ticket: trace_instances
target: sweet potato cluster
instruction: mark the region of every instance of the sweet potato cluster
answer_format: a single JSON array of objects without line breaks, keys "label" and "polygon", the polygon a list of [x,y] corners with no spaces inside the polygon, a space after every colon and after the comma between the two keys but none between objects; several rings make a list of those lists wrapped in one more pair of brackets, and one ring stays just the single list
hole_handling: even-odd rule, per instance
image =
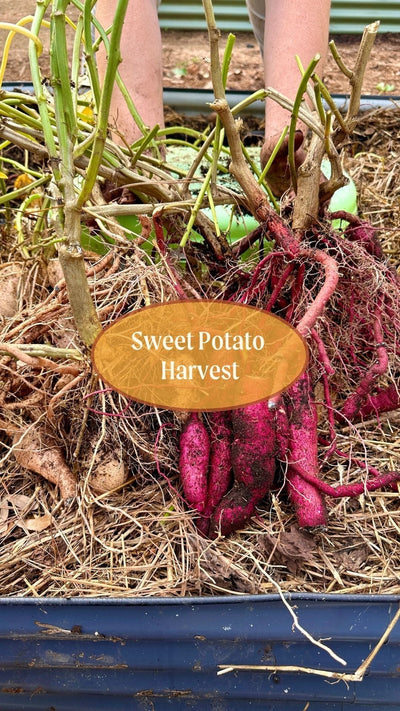
[{"label": "sweet potato cluster", "polygon": [[[309,342],[311,353],[310,364],[299,380],[280,396],[230,411],[210,413],[207,417],[192,412],[181,434],[180,445],[180,472],[186,502],[199,513],[198,528],[206,536],[228,535],[244,526],[273,485],[277,469],[284,471],[285,487],[301,527],[326,526],[327,516],[325,497],[353,497],[378,488],[393,485],[400,479],[400,471],[381,473],[362,461],[352,460],[358,467],[367,470],[365,481],[332,487],[320,478],[319,445],[326,447],[325,459],[334,453],[347,456],[336,447],[336,426],[400,407],[400,398],[397,377],[399,372],[400,286],[398,275],[384,258],[372,226],[342,212],[330,217],[346,218],[349,223],[344,233],[312,229],[299,240],[281,219],[273,216],[264,227],[267,237],[275,242],[274,251],[261,261],[233,297],[237,301],[256,304],[286,319]],[[326,441],[318,437],[317,409],[314,394],[317,382],[323,387],[325,413],[330,436]]]}]

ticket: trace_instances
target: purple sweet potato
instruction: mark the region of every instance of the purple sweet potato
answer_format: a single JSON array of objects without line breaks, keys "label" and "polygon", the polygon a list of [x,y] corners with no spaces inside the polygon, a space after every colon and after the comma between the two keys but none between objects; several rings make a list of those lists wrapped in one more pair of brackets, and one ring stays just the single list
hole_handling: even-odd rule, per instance
[{"label": "purple sweet potato", "polygon": [[232,479],[231,442],[232,441],[231,418],[229,412],[213,412],[209,416],[211,431],[210,437],[211,441],[211,449],[206,510],[205,514],[210,515],[214,510],[228,490]]},{"label": "purple sweet potato", "polygon": [[358,224],[349,224],[345,231],[345,237],[351,241],[362,244],[367,253],[374,256],[379,259],[382,259],[384,255],[381,245],[377,236],[377,230],[369,222],[360,220]]},{"label": "purple sweet potato", "polygon": [[264,401],[232,411],[233,442],[232,447],[232,465],[234,480],[233,488],[224,497],[211,516],[210,527],[210,536],[214,537],[219,533],[226,535],[242,527],[254,512],[255,508],[271,487],[275,471],[275,451],[276,447],[275,424],[275,410],[268,407],[268,401]]},{"label": "purple sweet potato", "polygon": [[197,413],[192,412],[181,434],[180,441],[180,453],[179,468],[184,494],[188,504],[201,513],[205,510],[207,491],[208,484],[207,480],[210,452],[210,441],[208,431]]},{"label": "purple sweet potato", "polygon": [[356,242],[362,245],[367,253],[374,256],[378,259],[382,259],[384,255],[381,245],[377,236],[377,228],[375,228],[367,221],[362,220],[358,216],[346,211],[337,211],[330,214],[331,220],[345,220],[348,224],[344,233],[345,237],[352,242]]},{"label": "purple sweet potato", "polygon": [[286,476],[286,484],[289,497],[294,506],[298,523],[302,527],[314,527],[327,524],[325,503],[319,490],[299,475],[296,470],[296,464],[306,471],[318,477],[317,422],[317,413],[310,383],[309,375],[307,370],[301,377],[288,391],[289,404],[288,409],[290,413],[289,421],[288,454],[288,468]]},{"label": "purple sweet potato", "polygon": [[296,518],[299,526],[309,528],[327,525],[326,507],[322,496],[319,490],[312,484],[308,482],[298,474],[294,468],[289,466],[286,477],[287,489],[296,514]]},{"label": "purple sweet potato", "polygon": [[279,400],[274,402],[275,408],[276,438],[276,453],[277,459],[283,462],[287,461],[288,447],[288,443],[290,434],[288,417],[285,403],[281,397]]},{"label": "purple sweet potato", "polygon": [[395,383],[393,383],[385,388],[378,389],[374,395],[370,395],[365,403],[360,407],[359,416],[365,418],[374,415],[378,415],[390,411],[398,409],[400,406],[400,392]]},{"label": "purple sweet potato", "polygon": [[256,496],[250,492],[249,488],[243,484],[235,482],[231,490],[225,495],[220,504],[215,510],[211,517],[209,533],[210,538],[214,538],[219,534],[223,536],[227,536],[234,531],[242,528],[254,513],[257,504],[267,492],[270,486],[266,486],[260,497]]}]

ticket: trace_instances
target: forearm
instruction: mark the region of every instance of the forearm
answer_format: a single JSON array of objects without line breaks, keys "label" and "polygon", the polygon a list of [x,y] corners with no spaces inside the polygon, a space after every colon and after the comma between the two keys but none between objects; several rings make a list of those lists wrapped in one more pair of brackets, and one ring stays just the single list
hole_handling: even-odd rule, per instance
[{"label": "forearm", "polygon": [[[156,0],[130,0],[122,32],[121,45],[122,62],[120,68],[120,74],[144,123],[151,127],[157,123],[163,126],[162,75],[162,50]],[[118,89],[114,90],[110,120],[129,144],[141,136],[139,132]],[[117,0],[98,0],[96,7],[96,16],[104,28],[110,27],[113,22]],[[98,51],[98,66],[101,79],[104,77],[107,59],[103,46]]]}]

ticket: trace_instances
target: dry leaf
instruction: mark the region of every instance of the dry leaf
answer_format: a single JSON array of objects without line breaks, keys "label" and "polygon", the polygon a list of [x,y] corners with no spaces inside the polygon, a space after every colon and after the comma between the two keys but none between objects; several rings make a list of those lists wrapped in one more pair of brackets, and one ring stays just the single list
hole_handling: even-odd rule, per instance
[{"label": "dry leaf", "polygon": [[342,570],[356,572],[363,568],[368,558],[369,553],[368,546],[364,544],[361,544],[350,551],[339,551],[335,557],[339,570],[342,571]]},{"label": "dry leaf", "polygon": [[18,263],[13,265],[6,265],[0,272],[0,316],[10,317],[16,314],[18,310],[18,291],[22,273],[22,267]]},{"label": "dry leaf", "polygon": [[191,545],[192,550],[199,560],[200,566],[200,577],[205,580],[212,579],[218,587],[250,594],[255,594],[259,592],[258,587],[250,574],[244,571],[237,565],[233,563],[217,549],[210,546],[208,540],[189,535],[188,539]]},{"label": "dry leaf", "polygon": [[48,513],[41,516],[35,517],[27,519],[24,523],[27,530],[34,532],[41,532],[49,527],[53,523],[53,519],[52,514]]},{"label": "dry leaf", "polygon": [[283,531],[279,536],[278,540],[273,537],[266,534],[259,537],[259,544],[266,554],[268,558],[273,550],[273,560],[275,564],[284,564],[291,573],[295,574],[302,569],[304,562],[311,563],[314,559],[313,553],[316,552],[317,545],[312,535],[303,531],[292,525],[289,531]]},{"label": "dry leaf", "polygon": [[4,533],[7,530],[8,526],[7,519],[8,521],[9,512],[9,508],[7,499],[4,499],[0,501],[0,534]]},{"label": "dry leaf", "polygon": [[[36,503],[31,495],[31,497],[21,494],[12,494],[7,497],[9,502],[16,508],[21,510],[25,510],[30,506],[33,508],[37,508],[37,501]],[[34,506],[30,505],[34,502]]]}]

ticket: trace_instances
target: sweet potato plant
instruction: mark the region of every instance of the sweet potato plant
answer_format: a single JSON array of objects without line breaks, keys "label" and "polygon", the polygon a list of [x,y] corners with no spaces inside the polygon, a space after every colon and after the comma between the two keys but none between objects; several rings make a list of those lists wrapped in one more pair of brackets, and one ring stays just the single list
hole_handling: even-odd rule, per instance
[{"label": "sweet potato plant", "polygon": [[[293,192],[282,216],[256,166],[251,170],[240,139],[240,105],[230,111],[223,86],[232,45],[230,41],[220,68],[218,37],[210,0],[203,0],[209,30],[216,124],[204,133],[183,128],[143,130],[143,138],[132,146],[116,146],[106,133],[114,78],[125,91],[117,71],[119,31],[128,0],[118,0],[116,21],[109,36],[91,15],[91,2],[72,1],[80,12],[71,66],[66,53],[65,24],[69,2],[44,0],[37,7],[29,32],[29,53],[35,97],[16,92],[0,94],[0,134],[3,150],[12,145],[30,155],[33,164],[27,184],[0,197],[3,205],[22,198],[19,214],[29,214],[35,197],[37,204],[33,234],[25,237],[21,228],[14,248],[25,263],[41,265],[48,275],[39,285],[43,299],[33,312],[19,314],[5,330],[0,349],[7,370],[0,424],[20,465],[42,475],[59,486],[62,499],[74,498],[77,459],[82,449],[92,447],[91,472],[103,446],[110,451],[134,448],[135,458],[159,466],[160,449],[154,445],[154,431],[163,431],[166,416],[132,415],[138,434],[133,445],[131,436],[121,435],[129,403],[120,411],[108,390],[100,387],[89,357],[89,347],[108,320],[158,299],[214,298],[252,305],[281,316],[306,339],[312,358],[303,376],[281,396],[227,412],[189,415],[181,430],[175,458],[181,473],[183,497],[195,514],[200,533],[214,538],[244,527],[273,486],[283,486],[301,527],[326,526],[330,499],[394,485],[400,478],[399,471],[378,472],[365,461],[351,460],[366,475],[362,481],[332,487],[323,480],[323,464],[330,456],[347,457],[337,444],[338,428],[399,406],[400,284],[398,274],[385,258],[373,227],[353,214],[329,212],[329,197],[345,183],[338,151],[356,125],[363,71],[378,27],[367,27],[353,71],[346,68],[352,87],[347,116],[341,116],[316,73],[318,58],[301,73],[299,92],[294,105],[269,87],[255,98],[270,96],[288,108],[291,118],[287,133]],[[222,203],[236,205],[255,216],[259,227],[233,245],[203,209]],[[50,26],[52,62],[49,93],[38,64],[45,9],[53,8]],[[188,171],[168,165],[168,141],[183,143],[182,134],[191,138],[197,155]],[[312,134],[305,164],[295,171],[293,157],[298,117],[309,126]],[[56,409],[82,387],[85,391],[83,410],[57,417]],[[98,42],[105,43],[110,60],[103,88],[96,72],[95,52]],[[80,45],[82,43],[92,96],[84,101],[79,92]],[[242,192],[222,190],[217,179],[220,171],[226,171],[226,159]],[[72,431],[79,419],[76,447],[67,453],[60,449],[60,430]],[[124,283],[124,269],[134,265],[139,301],[130,301],[130,284]],[[197,196],[189,190],[203,157],[208,160]],[[325,153],[331,162],[331,178],[320,184],[320,164]],[[47,264],[56,254],[61,271],[51,283]],[[329,439],[318,439],[318,420],[322,416],[329,424]],[[314,110],[307,109],[302,100],[308,86],[315,97]],[[127,216],[135,219],[135,227],[128,236],[120,221]],[[46,383],[46,403],[38,406],[41,388],[38,372]],[[111,282],[96,292],[96,280],[103,272]],[[117,460],[118,487],[125,484],[124,469]],[[102,418],[98,432],[90,421],[89,411]],[[72,314],[75,331],[69,346],[61,337],[72,328]],[[16,416],[13,389],[17,388],[21,414]],[[98,396],[102,408],[84,407]],[[113,300],[108,293],[119,283],[118,296]],[[134,121],[140,121],[125,90]],[[95,23],[99,37],[94,43],[91,25]],[[342,220],[342,229],[333,229],[332,220]],[[10,157],[14,167],[23,170],[23,164]],[[30,385],[21,365],[32,373]],[[58,319],[58,332],[50,325]],[[83,247],[89,247],[90,264]],[[252,259],[244,261],[250,247]]]}]

